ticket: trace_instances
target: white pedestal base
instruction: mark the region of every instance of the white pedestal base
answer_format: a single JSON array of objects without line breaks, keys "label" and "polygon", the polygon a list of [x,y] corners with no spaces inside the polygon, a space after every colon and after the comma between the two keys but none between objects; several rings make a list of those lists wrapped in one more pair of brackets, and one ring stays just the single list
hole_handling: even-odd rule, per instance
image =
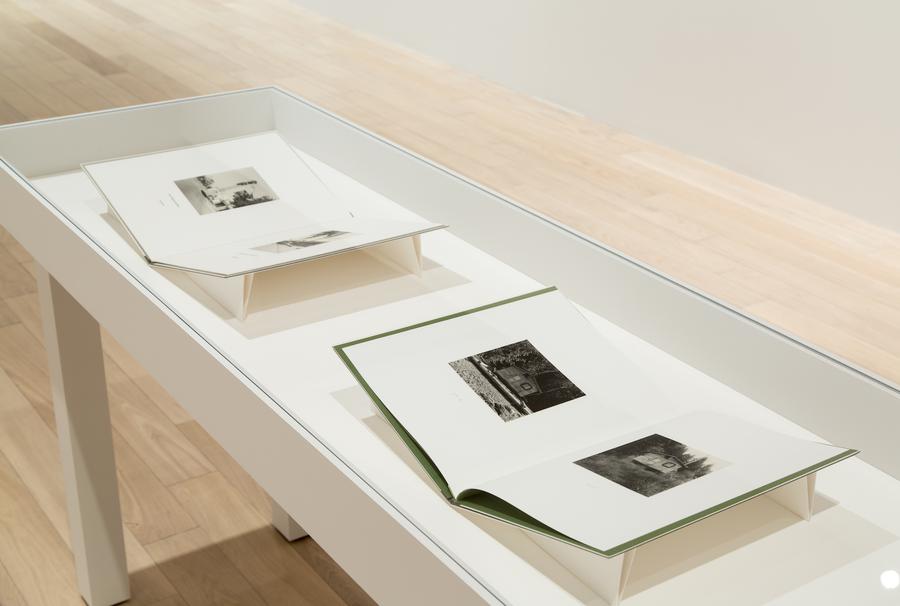
[{"label": "white pedestal base", "polygon": [[[189,272],[188,276],[205,292],[237,319],[244,320],[247,315],[254,283],[255,273],[225,278]],[[415,235],[361,249],[367,254],[403,271],[418,275],[422,273],[421,235]],[[314,263],[327,260],[331,257],[324,257],[317,260],[308,261],[305,263]],[[268,271],[277,272],[279,268]]]},{"label": "white pedestal base", "polygon": [[776,489],[767,494],[769,498],[807,522],[811,519],[813,503],[815,494],[816,474],[813,473]]},{"label": "white pedestal base", "polygon": [[420,234],[409,237],[387,242],[364,249],[366,253],[403,271],[417,275],[421,275],[422,267],[421,238]]},{"label": "white pedestal base", "polygon": [[189,277],[205,292],[229,312],[237,318],[243,320],[246,316],[255,275],[249,274],[233,277],[225,278],[194,273],[188,273]]},{"label": "white pedestal base", "polygon": [[[533,533],[528,533],[529,537],[548,554],[570,571],[610,606],[618,606],[623,597],[631,569],[641,547],[637,547],[612,558],[606,558],[565,543]],[[766,496],[804,520],[810,521],[812,512],[816,474],[811,474],[771,491]],[[685,549],[690,549],[690,545],[685,545]]]},{"label": "white pedestal base", "polygon": [[551,538],[531,533],[530,538],[547,553],[560,563],[592,590],[610,606],[618,605],[622,597],[634,559],[636,550],[631,550],[611,558],[606,558]]}]

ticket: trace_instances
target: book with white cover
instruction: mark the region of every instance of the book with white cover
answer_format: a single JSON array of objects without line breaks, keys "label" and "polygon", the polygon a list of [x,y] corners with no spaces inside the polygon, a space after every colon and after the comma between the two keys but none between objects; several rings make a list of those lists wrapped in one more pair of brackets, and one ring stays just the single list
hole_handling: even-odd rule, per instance
[{"label": "book with white cover", "polygon": [[825,467],[856,454],[855,450],[785,436],[712,410],[699,401],[695,412],[674,415],[665,394],[653,387],[641,368],[593,328],[586,318],[556,289],[550,288],[334,347],[338,354],[450,502],[611,558],[646,542],[735,505],[808,476]]},{"label": "book with white cover", "polygon": [[218,277],[232,277],[319,258],[422,234],[445,226],[422,220],[399,220],[368,213],[335,196],[300,155],[275,131],[206,144],[86,164],[82,166],[150,263]]}]

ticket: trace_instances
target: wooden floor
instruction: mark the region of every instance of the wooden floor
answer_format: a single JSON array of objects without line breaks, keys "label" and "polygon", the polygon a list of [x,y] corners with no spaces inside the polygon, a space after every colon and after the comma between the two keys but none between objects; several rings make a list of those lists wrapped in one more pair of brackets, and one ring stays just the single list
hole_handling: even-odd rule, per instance
[{"label": "wooden floor", "polygon": [[[0,0],[0,122],[6,123],[272,83],[280,85],[551,216],[671,276],[896,383],[900,383],[900,236],[812,202],[638,139],[579,116],[508,91],[406,51],[360,35],[294,7],[288,0],[209,1],[205,0]],[[265,494],[116,343],[107,339],[107,366],[134,603],[163,605],[240,604],[365,604],[371,602],[310,538],[288,545],[268,527]],[[0,605],[77,604],[47,376],[29,255],[4,233],[0,250]]]}]

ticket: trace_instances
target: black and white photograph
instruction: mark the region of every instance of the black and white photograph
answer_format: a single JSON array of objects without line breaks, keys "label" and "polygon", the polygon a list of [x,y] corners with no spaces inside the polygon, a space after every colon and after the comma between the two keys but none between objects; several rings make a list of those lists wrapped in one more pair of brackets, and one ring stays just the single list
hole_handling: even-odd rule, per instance
[{"label": "black and white photograph", "polygon": [[350,235],[350,232],[335,230],[327,230],[299,238],[284,240],[258,247],[256,249],[267,252],[280,253],[320,245]]},{"label": "black and white photograph", "polygon": [[251,166],[217,173],[176,180],[175,184],[200,215],[229,210],[277,200],[276,194]]},{"label": "black and white photograph", "polygon": [[452,368],[481,399],[504,421],[509,421],[565,403],[586,395],[526,339],[514,343],[469,356],[449,363]]},{"label": "black and white photograph", "polygon": [[679,442],[658,434],[654,434],[574,462],[575,464],[644,496],[649,497],[707,475],[728,465],[728,463]]}]

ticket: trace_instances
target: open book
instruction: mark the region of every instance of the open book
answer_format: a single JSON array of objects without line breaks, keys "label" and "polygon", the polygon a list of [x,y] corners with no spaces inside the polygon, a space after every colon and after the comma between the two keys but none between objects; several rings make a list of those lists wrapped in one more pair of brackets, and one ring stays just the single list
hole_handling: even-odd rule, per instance
[{"label": "open book", "polygon": [[151,264],[220,277],[232,277],[410,237],[445,226],[421,220],[397,220],[363,208],[349,206],[333,194],[308,163],[276,132],[268,132],[229,140],[160,152],[86,164],[82,166]]},{"label": "open book", "polygon": [[685,414],[674,413],[663,392],[653,387],[642,369],[601,335],[561,293],[551,288],[337,346],[337,353],[445,495],[453,503],[612,558],[657,537],[793,481],[857,453],[853,450],[789,437],[704,408]]}]

